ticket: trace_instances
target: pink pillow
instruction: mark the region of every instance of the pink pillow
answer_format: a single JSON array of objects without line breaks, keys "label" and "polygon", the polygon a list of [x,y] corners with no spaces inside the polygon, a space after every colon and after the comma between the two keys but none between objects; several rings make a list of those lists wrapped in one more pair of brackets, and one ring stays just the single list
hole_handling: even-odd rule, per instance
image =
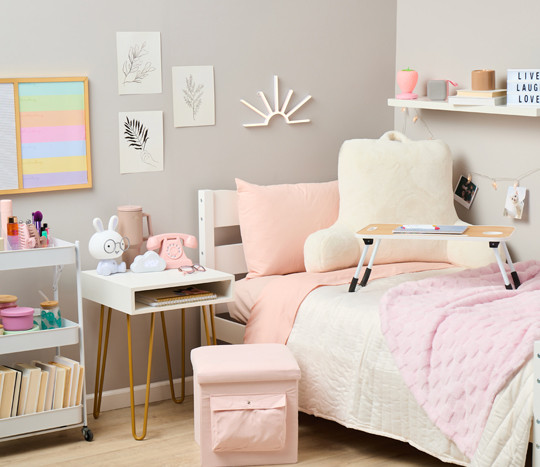
[{"label": "pink pillow", "polygon": [[239,220],[249,278],[278,274],[285,274],[305,271],[304,260],[304,242],[311,233],[331,226],[337,219],[339,208],[339,194],[337,181],[318,183],[307,183],[260,186],[236,178]]}]

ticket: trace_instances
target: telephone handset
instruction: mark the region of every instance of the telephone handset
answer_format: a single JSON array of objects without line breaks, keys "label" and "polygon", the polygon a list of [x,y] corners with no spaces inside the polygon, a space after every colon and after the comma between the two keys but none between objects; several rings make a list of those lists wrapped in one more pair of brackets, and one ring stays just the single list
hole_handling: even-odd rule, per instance
[{"label": "telephone handset", "polygon": [[160,248],[158,255],[166,261],[166,269],[173,269],[181,266],[194,264],[184,253],[184,247],[193,248],[197,248],[197,240],[195,236],[177,233],[169,233],[167,234],[156,235],[148,238],[146,246],[148,250],[155,250]]}]

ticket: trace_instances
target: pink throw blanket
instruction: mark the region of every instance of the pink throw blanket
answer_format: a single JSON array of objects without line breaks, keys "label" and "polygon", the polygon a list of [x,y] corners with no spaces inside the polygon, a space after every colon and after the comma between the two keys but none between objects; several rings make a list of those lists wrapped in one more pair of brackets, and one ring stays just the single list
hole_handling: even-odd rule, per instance
[{"label": "pink throw blanket", "polygon": [[[328,285],[342,285],[350,282],[354,274],[356,267],[342,270],[323,273],[297,273],[277,277],[265,286],[252,308],[245,332],[244,343],[286,343],[293,326],[298,309],[306,296],[317,287]],[[370,281],[379,278],[400,274],[430,270],[444,269],[453,266],[447,263],[410,262],[393,264],[375,265],[370,276]]]},{"label": "pink throw blanket", "polygon": [[497,263],[489,266],[402,284],[388,291],[381,301],[380,313],[382,331],[405,382],[430,418],[446,436],[453,440],[462,452],[472,458],[479,442],[495,397],[504,386],[532,356],[534,340],[540,339],[540,262],[531,261],[515,264],[522,284],[517,290],[505,290]]}]

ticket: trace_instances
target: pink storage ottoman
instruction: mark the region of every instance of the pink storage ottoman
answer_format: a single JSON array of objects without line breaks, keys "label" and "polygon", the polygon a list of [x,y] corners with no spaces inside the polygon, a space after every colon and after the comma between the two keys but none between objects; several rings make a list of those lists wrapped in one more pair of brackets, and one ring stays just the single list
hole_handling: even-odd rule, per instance
[{"label": "pink storage ottoman", "polygon": [[233,345],[206,346],[193,349],[191,353],[194,375],[194,419],[195,439],[201,446],[201,466],[232,466],[293,463],[297,462],[298,441],[298,381],[300,377],[300,370],[290,350],[283,344],[245,344]]}]

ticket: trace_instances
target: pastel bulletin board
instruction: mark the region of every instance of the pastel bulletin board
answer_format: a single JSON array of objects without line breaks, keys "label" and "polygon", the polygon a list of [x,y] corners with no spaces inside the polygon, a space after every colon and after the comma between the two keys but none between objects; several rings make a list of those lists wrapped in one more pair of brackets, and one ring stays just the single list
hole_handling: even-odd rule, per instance
[{"label": "pastel bulletin board", "polygon": [[21,193],[69,189],[88,188],[92,186],[91,169],[88,94],[88,80],[85,76],[75,78],[56,78],[0,79],[0,194]]}]

